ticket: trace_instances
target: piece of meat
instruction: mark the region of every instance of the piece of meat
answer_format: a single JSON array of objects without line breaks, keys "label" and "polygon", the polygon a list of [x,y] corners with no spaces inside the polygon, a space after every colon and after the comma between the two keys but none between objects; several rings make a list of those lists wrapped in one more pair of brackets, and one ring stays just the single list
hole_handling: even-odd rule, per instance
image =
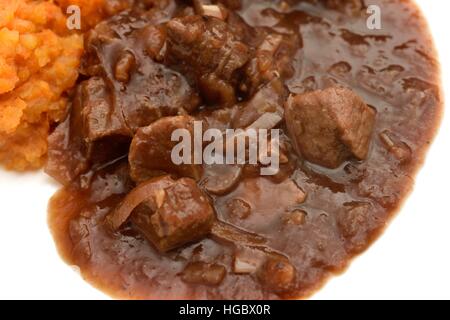
[{"label": "piece of meat", "polygon": [[214,211],[208,199],[198,187],[194,180],[187,178],[183,178],[174,182],[165,188],[161,188],[154,193],[151,206],[145,206],[145,209],[139,208],[131,215],[131,221],[159,251],[164,252],[177,248],[188,243],[200,240],[210,233],[215,217]]},{"label": "piece of meat", "polygon": [[55,131],[49,136],[48,143],[49,148],[48,159],[45,170],[50,175],[63,184],[67,184],[86,170],[91,163],[109,161],[126,153],[131,133],[126,125],[121,112],[111,102],[110,95],[103,79],[98,77],[94,77],[82,82],[77,88],[70,112],[65,121],[57,127]]},{"label": "piece of meat", "polygon": [[[87,64],[98,62],[96,72],[101,74],[110,87],[111,100],[122,111],[127,125],[134,132],[140,127],[146,126],[162,117],[176,115],[180,112],[192,112],[199,104],[199,98],[182,75],[157,62],[163,59],[162,51],[166,41],[166,34],[165,27],[158,25],[159,19],[145,18],[145,16],[134,16],[128,13],[123,15],[118,15],[100,24],[89,34],[86,49],[85,59]],[[127,22],[126,30],[121,26]]]},{"label": "piece of meat", "polygon": [[169,175],[156,178],[150,179],[142,183],[128,193],[126,197],[116,209],[107,217],[106,222],[111,228],[114,231],[118,230],[130,217],[134,210],[145,201],[149,209],[155,211],[157,207],[157,204],[161,198],[161,191],[175,183],[175,182]]},{"label": "piece of meat", "polygon": [[[130,173],[132,178],[137,182],[144,181],[152,177],[164,174],[174,174],[183,177],[190,177],[198,181],[202,174],[202,165],[194,163],[195,144],[194,143],[194,126],[195,118],[188,116],[176,116],[163,118],[146,127],[140,128],[136,133],[132,141],[129,152]],[[191,148],[187,151],[174,149],[181,143]],[[172,153],[183,161],[175,163],[172,156]],[[178,131],[182,136],[172,138]],[[184,140],[178,141],[180,137]]]},{"label": "piece of meat", "polygon": [[72,181],[80,174],[86,171],[89,167],[87,159],[83,152],[84,142],[79,139],[80,135],[71,136],[71,117],[69,116],[60,124],[48,138],[48,156],[44,171],[60,183],[64,185],[68,185]]},{"label": "piece of meat", "polygon": [[235,35],[236,39],[246,44],[251,48],[252,54],[254,53],[256,47],[260,45],[267,34],[267,30],[263,28],[259,27],[253,27],[249,25],[246,21],[238,12],[230,10],[228,15],[227,22],[229,30]]},{"label": "piece of meat", "polygon": [[127,126],[123,117],[121,110],[114,106],[111,100],[111,95],[105,82],[101,77],[93,77],[81,83],[75,96],[72,113],[73,117],[81,116],[82,135],[87,142],[91,142],[112,135],[118,135],[131,136],[131,132]]},{"label": "piece of meat", "polygon": [[166,32],[166,28],[162,25],[148,25],[137,32],[138,36],[139,37],[145,40],[144,46],[146,54],[155,61],[159,62],[163,62],[165,53],[165,48],[167,36]]},{"label": "piece of meat", "polygon": [[244,92],[251,96],[263,85],[276,78],[287,79],[294,75],[293,58],[300,46],[300,40],[299,36],[295,34],[289,35],[273,33],[268,33],[256,49],[254,55],[245,68],[245,79],[239,88]]},{"label": "piece of meat", "polygon": [[163,117],[193,112],[200,102],[199,98],[181,74],[155,61],[161,57],[165,39],[165,28],[158,23],[169,19],[165,17],[154,18],[150,15],[139,15],[129,12],[125,12],[99,24],[86,37],[85,53],[81,71],[88,79],[80,83],[76,89],[71,110],[66,122],[58,127],[49,139],[49,154],[46,172],[66,185],[87,169],[89,165],[102,164],[126,153],[133,134],[138,128],[147,126]]},{"label": "piece of meat", "polygon": [[194,80],[198,83],[203,97],[207,103],[220,103],[228,105],[232,105],[236,99],[234,94],[237,81],[236,71],[244,66],[250,58],[250,52],[248,46],[241,42],[237,38],[230,30],[226,22],[214,17],[194,15],[173,19],[167,23],[168,46],[167,55],[169,65],[174,65],[196,75]]},{"label": "piece of meat", "polygon": [[285,106],[286,122],[290,136],[299,155],[308,161],[329,168],[336,168],[352,156],[360,160],[366,159],[368,152],[375,120],[376,112],[365,104],[363,100],[352,91],[341,87],[331,87],[325,90],[320,90],[290,97]]}]

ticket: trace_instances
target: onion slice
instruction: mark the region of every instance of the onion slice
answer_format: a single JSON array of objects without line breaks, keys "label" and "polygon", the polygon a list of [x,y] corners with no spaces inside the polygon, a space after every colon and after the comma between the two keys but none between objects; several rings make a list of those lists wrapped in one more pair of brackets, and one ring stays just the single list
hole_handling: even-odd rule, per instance
[{"label": "onion slice", "polygon": [[220,221],[216,221],[213,225],[211,233],[215,237],[222,240],[236,244],[247,246],[262,246],[268,241],[264,237],[245,231],[233,226],[226,223]]},{"label": "onion slice", "polygon": [[254,129],[256,130],[259,129],[265,129],[269,130],[272,129],[278,125],[283,119],[280,115],[276,113],[271,112],[269,113],[265,113],[263,114],[246,129]]},{"label": "onion slice", "polygon": [[113,230],[117,230],[125,223],[132,213],[135,208],[145,201],[148,201],[151,206],[156,208],[158,196],[160,192],[176,182],[169,176],[165,176],[163,177],[153,178],[139,185],[128,194],[121,203],[114,211],[114,212],[107,217],[107,221]]}]

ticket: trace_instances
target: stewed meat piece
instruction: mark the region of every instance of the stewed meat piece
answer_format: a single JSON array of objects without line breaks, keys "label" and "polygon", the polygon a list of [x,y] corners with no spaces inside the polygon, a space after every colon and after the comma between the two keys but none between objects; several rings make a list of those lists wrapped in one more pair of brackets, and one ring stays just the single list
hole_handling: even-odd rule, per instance
[{"label": "stewed meat piece", "polygon": [[181,246],[187,243],[202,239],[210,233],[215,217],[214,211],[205,194],[199,189],[194,180],[187,178],[182,178],[178,180],[174,180],[168,176],[164,176],[147,181],[131,191],[115,211],[108,218],[108,222],[115,231],[129,218],[145,236],[159,251],[164,252]]},{"label": "stewed meat piece", "polygon": [[[194,163],[195,158],[194,137],[194,118],[189,116],[177,116],[175,117],[166,117],[159,120],[149,126],[141,128],[136,132],[131,144],[129,154],[130,171],[133,179],[138,182],[144,181],[152,177],[164,174],[174,174],[180,176],[190,177],[198,181],[203,173],[202,165]],[[177,145],[183,146],[179,143],[184,143],[189,150],[180,149],[180,150],[175,149]],[[198,147],[202,148],[202,144]],[[178,159],[173,158],[178,156]]]},{"label": "stewed meat piece", "polygon": [[166,188],[158,190],[155,196],[155,202],[156,207],[152,210],[144,209],[138,210],[131,216],[131,220],[158,249],[163,252],[179,247],[184,244],[202,239],[210,233],[215,218],[214,211],[206,196],[197,186],[194,180],[187,178],[182,178]]},{"label": "stewed meat piece", "polygon": [[[75,92],[71,110],[65,122],[60,125],[49,138],[49,153],[46,171],[62,183],[67,184],[88,169],[89,165],[105,163],[118,156],[125,155],[132,137],[138,128],[147,126],[163,117],[193,112],[200,102],[199,98],[182,75],[157,62],[161,57],[161,51],[166,38],[164,25],[158,23],[169,19],[125,12],[99,24],[87,35],[85,54],[83,58],[82,73],[89,78],[79,84]],[[128,26],[125,31],[124,25]]]},{"label": "stewed meat piece", "polygon": [[126,124],[120,109],[113,105],[109,89],[106,85],[105,80],[99,77],[93,77],[81,83],[78,89],[74,102],[72,113],[73,117],[80,116],[81,118],[82,134],[86,141],[92,142],[101,138],[113,135],[122,135],[127,136],[132,134]]},{"label": "stewed meat piece", "polygon": [[84,143],[80,138],[79,134],[72,135],[71,132],[72,125],[71,117],[67,117],[65,121],[60,124],[48,138],[48,158],[44,171],[50,176],[63,185],[67,185],[77,177],[80,173],[85,172],[88,168],[88,162],[83,150]]},{"label": "stewed meat piece", "polygon": [[290,136],[300,156],[310,162],[330,168],[336,168],[352,156],[360,160],[364,160],[367,156],[375,120],[376,112],[365,104],[363,100],[352,91],[341,87],[331,87],[327,89],[293,96],[288,99],[285,108],[286,120]]},{"label": "stewed meat piece", "polygon": [[236,35],[232,33],[227,23],[215,17],[195,15],[173,19],[167,23],[168,47],[167,56],[170,64],[189,71],[195,75],[195,79],[190,79],[197,83],[206,102],[211,103],[218,103],[231,106],[235,101],[235,87],[237,83],[236,71],[244,66],[250,58],[250,51],[248,46],[238,40]]},{"label": "stewed meat piece", "polygon": [[50,175],[63,184],[67,184],[80,174],[84,172],[92,161],[108,161],[112,158],[125,154],[131,133],[125,122],[121,111],[112,103],[110,94],[104,80],[99,77],[93,77],[82,82],[77,88],[70,113],[65,121],[59,125],[49,137],[49,148],[48,159],[45,170]]},{"label": "stewed meat piece", "polygon": [[296,34],[288,35],[271,32],[267,34],[261,43],[256,49],[252,58],[245,68],[245,81],[241,85],[241,89],[251,95],[257,91],[261,85],[265,84],[276,78],[287,79],[294,75],[293,58],[298,50],[301,42],[300,37]]},{"label": "stewed meat piece", "polygon": [[[137,15],[125,12],[99,24],[87,37],[85,60],[84,64],[91,64],[84,73],[100,75],[105,78],[112,101],[123,114],[128,127],[134,132],[140,127],[146,126],[162,117],[177,115],[180,111],[191,112],[198,106],[199,100],[196,94],[182,75],[157,62],[163,59],[162,49],[166,41],[166,31],[164,26],[158,23],[163,22],[169,18]],[[129,27],[126,31],[121,27],[124,23],[128,23]]]}]

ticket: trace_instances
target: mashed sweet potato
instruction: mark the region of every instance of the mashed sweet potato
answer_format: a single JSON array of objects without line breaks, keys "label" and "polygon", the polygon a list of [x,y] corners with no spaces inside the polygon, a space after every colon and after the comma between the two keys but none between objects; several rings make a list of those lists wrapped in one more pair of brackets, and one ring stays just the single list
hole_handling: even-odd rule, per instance
[{"label": "mashed sweet potato", "polygon": [[83,49],[83,40],[82,35],[70,32],[66,27],[66,18],[61,9],[51,1],[9,0],[0,0],[0,163],[8,169],[19,170],[25,170],[38,168],[42,166],[45,160],[47,151],[47,137],[53,124],[58,122],[65,116],[68,98],[67,93],[74,85],[78,76],[78,68]]}]

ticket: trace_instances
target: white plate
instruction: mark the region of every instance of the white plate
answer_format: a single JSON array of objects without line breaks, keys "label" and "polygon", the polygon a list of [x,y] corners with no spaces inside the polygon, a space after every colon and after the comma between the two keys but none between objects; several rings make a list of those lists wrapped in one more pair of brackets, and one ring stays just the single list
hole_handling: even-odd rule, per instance
[{"label": "white plate", "polygon": [[[349,269],[343,275],[333,279],[312,298],[322,299],[450,299],[450,223],[449,194],[450,176],[448,168],[450,164],[450,117],[446,114],[440,132],[429,153],[425,166],[416,180],[416,187],[406,204],[382,237],[366,252],[354,261]],[[57,253],[46,222],[47,202],[58,186],[42,173],[28,174],[14,174],[0,170],[0,299],[103,299],[107,297],[83,281],[77,273],[62,262]],[[418,0],[429,22],[441,58],[443,78],[446,94],[450,96],[450,44],[448,40],[450,1],[442,0]]]}]

